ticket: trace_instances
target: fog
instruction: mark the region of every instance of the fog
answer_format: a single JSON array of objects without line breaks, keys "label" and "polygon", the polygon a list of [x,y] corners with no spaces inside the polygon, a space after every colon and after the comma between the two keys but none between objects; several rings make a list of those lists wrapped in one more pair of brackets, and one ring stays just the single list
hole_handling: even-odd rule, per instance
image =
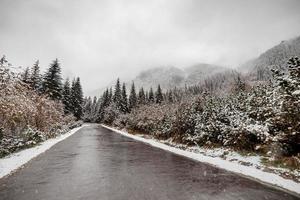
[{"label": "fog", "polygon": [[235,67],[251,58],[255,57],[267,49],[285,40],[300,35],[300,1],[294,0],[212,0],[115,0],[55,0],[0,0],[0,54],[5,54],[10,62],[17,66],[30,66],[39,58],[41,67],[44,71],[53,59],[58,58],[62,65],[64,77],[80,76],[82,81],[85,92],[104,87],[117,78],[129,79],[138,74],[141,70],[159,66],[172,66],[183,67],[202,62],[221,65],[229,67]]}]

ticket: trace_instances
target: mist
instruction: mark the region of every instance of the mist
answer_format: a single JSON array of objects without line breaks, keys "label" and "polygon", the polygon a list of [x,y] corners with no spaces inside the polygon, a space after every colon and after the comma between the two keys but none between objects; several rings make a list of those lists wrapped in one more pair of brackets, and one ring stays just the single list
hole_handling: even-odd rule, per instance
[{"label": "mist", "polygon": [[230,67],[235,67],[244,62],[259,55],[260,53],[284,40],[298,36],[300,32],[300,1],[294,0],[251,0],[246,1],[234,0],[227,1],[181,0],[156,0],[152,1],[140,0],[104,0],[100,1],[86,0],[71,1],[35,0],[22,1],[0,0],[0,54],[4,54],[13,65],[26,67],[31,66],[39,58],[42,70],[46,69],[52,60],[58,58],[62,65],[64,77],[80,76],[85,92],[92,91],[98,88],[104,87],[117,78],[130,79],[137,75],[141,70],[159,66],[168,66],[185,67],[199,62],[215,64]]}]

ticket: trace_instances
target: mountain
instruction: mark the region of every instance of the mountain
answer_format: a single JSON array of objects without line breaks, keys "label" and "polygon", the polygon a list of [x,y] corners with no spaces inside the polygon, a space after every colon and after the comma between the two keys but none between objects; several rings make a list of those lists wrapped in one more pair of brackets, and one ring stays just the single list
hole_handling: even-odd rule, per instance
[{"label": "mountain", "polygon": [[[182,87],[190,85],[201,84],[205,80],[211,77],[214,79],[213,75],[214,76],[218,76],[228,72],[231,74],[232,70],[224,67],[210,64],[201,63],[192,66],[181,69],[176,67],[158,67],[143,71],[138,74],[135,79],[126,83],[128,89],[129,88],[133,80],[137,88],[143,87],[148,90],[151,87],[156,88],[159,83],[163,89],[168,89],[176,87]],[[270,69],[276,66],[280,67],[285,69],[286,63],[289,58],[293,56],[297,56],[300,57],[300,36],[295,38],[282,42],[266,51],[256,58],[249,61],[240,66],[237,70],[245,74],[253,81],[263,81],[267,80],[271,77],[271,73]],[[99,96],[107,87],[106,87],[94,91],[88,94]],[[115,80],[107,86],[110,87],[114,86]]]},{"label": "mountain", "polygon": [[[231,71],[230,69],[220,66],[208,64],[201,63],[183,69],[175,67],[158,67],[145,70],[141,72],[132,80],[126,82],[126,86],[129,91],[131,84],[133,80],[137,89],[142,87],[147,90],[149,90],[151,86],[155,90],[159,83],[163,89],[170,89],[176,87],[183,87],[196,84],[203,83],[203,81],[214,75],[221,74],[219,73]],[[116,79],[111,82],[111,83],[106,86],[93,91],[87,93],[88,96],[100,96],[107,88],[114,87]]]},{"label": "mountain", "polygon": [[176,87],[183,87],[186,85],[194,85],[200,83],[210,76],[218,73],[227,71],[229,69],[220,66],[200,63],[200,64],[195,65],[182,69],[175,67],[160,67],[147,70],[143,71],[133,80],[137,88],[143,87],[148,90],[151,87],[156,88],[159,83],[163,89],[170,89]]},{"label": "mountain", "polygon": [[294,56],[300,56],[300,36],[293,39],[285,41],[283,41],[279,44],[275,46],[263,53],[258,57],[247,62],[241,66],[240,65],[239,70],[245,73],[249,74],[252,80],[268,80],[271,76],[271,74],[270,69],[274,67],[275,66],[279,66],[285,68],[287,60],[291,57]]}]

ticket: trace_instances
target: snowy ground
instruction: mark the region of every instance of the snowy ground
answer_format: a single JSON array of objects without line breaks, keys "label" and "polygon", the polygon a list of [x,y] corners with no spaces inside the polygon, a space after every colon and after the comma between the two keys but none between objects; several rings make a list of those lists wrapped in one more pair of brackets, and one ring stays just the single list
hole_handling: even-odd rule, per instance
[{"label": "snowy ground", "polygon": [[26,163],[35,157],[49,149],[54,145],[59,142],[67,138],[72,135],[80,129],[87,125],[83,125],[83,126],[75,128],[65,134],[64,134],[52,139],[49,139],[36,146],[32,148],[26,149],[19,152],[13,153],[5,157],[0,159],[0,178],[1,178],[9,174],[25,164]]},{"label": "snowy ground", "polygon": [[[266,172],[261,162],[261,157],[257,156],[243,156],[235,152],[229,151],[221,148],[213,149],[207,149],[196,147],[191,148],[183,149],[179,146],[174,147],[170,141],[161,141],[149,138],[145,138],[141,135],[134,135],[130,134],[124,130],[119,130],[103,125],[102,126],[125,136],[151,145],[174,153],[183,156],[202,162],[204,162],[226,170],[241,174],[250,178],[285,189],[300,194],[300,184],[290,179],[286,179],[275,173],[276,170],[271,172]],[[286,169],[276,169],[281,171]],[[297,173],[300,174],[299,170]]]}]

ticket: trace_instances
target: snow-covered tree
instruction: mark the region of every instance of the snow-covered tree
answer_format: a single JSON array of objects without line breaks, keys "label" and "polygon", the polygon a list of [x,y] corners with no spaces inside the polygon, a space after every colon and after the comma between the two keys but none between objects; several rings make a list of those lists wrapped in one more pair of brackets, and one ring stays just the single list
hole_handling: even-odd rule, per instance
[{"label": "snow-covered tree", "polygon": [[172,90],[168,90],[170,91],[167,91],[166,96],[166,98],[169,103],[173,103],[174,101],[173,97],[173,93]]},{"label": "snow-covered tree", "polygon": [[45,74],[43,78],[42,87],[43,92],[51,98],[51,99],[56,100],[61,100],[62,96],[62,85],[61,68],[57,58],[51,64],[48,70]]},{"label": "snow-covered tree", "polygon": [[91,97],[87,97],[89,98],[85,98],[83,104],[83,115],[82,119],[86,122],[90,122],[92,117],[92,101]]},{"label": "snow-covered tree", "polygon": [[139,105],[144,104],[146,103],[146,98],[145,93],[143,87],[141,87],[138,94],[138,104],[141,104]]},{"label": "snow-covered tree", "polygon": [[278,70],[273,70],[276,85],[275,86],[275,98],[273,99],[274,103],[273,107],[278,107],[279,112],[276,112],[274,117],[270,118],[271,127],[270,128],[272,134],[276,135],[275,140],[279,141],[283,150],[282,153],[287,155],[296,154],[300,152],[300,101],[300,60],[296,57],[291,57],[288,62],[288,72],[286,75]]},{"label": "snow-covered tree", "polygon": [[30,83],[30,72],[29,67],[26,67],[22,75],[22,81],[27,84]]},{"label": "snow-covered tree", "polygon": [[150,103],[154,103],[155,99],[154,94],[152,87],[151,87],[148,94],[148,102]]},{"label": "snow-covered tree", "polygon": [[62,102],[64,105],[64,110],[66,114],[72,113],[72,108],[71,91],[70,82],[68,78],[67,78],[65,82],[64,83],[62,93]]},{"label": "snow-covered tree", "polygon": [[117,107],[114,102],[112,103],[107,107],[104,110],[103,122],[107,124],[112,124],[121,113],[120,112],[117,108]]},{"label": "snow-covered tree", "polygon": [[117,109],[121,110],[121,102],[122,96],[121,91],[121,87],[119,78],[118,78],[115,86],[113,98],[113,101],[117,107]]},{"label": "snow-covered tree", "polygon": [[121,100],[120,104],[121,108],[121,112],[126,113],[129,111],[128,104],[128,100],[126,90],[126,86],[124,82],[122,86],[121,96]]},{"label": "snow-covered tree", "polygon": [[71,90],[71,94],[72,110],[74,115],[77,119],[81,119],[83,113],[82,109],[83,97],[82,87],[81,86],[80,79],[78,76],[77,78],[73,80]]},{"label": "snow-covered tree", "polygon": [[113,91],[112,87],[110,87],[108,95],[108,100],[109,104],[113,102]]},{"label": "snow-covered tree", "polygon": [[157,104],[158,102],[158,104],[162,103],[163,99],[163,96],[162,91],[160,85],[158,85],[155,98]]},{"label": "snow-covered tree", "polygon": [[131,86],[131,89],[129,97],[129,110],[131,110],[135,108],[137,104],[137,97],[135,88],[134,81]]},{"label": "snow-covered tree", "polygon": [[34,90],[38,92],[39,91],[41,90],[42,79],[40,73],[39,60],[37,60],[34,64],[32,68],[31,67],[30,81],[30,85]]}]

